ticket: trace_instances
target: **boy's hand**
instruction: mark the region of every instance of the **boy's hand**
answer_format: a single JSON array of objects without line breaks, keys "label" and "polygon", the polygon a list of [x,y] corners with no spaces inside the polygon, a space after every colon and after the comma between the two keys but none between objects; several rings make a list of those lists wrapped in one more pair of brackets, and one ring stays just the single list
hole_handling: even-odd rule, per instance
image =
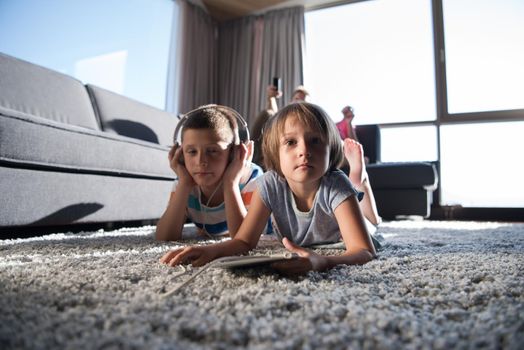
[{"label": "boy's hand", "polygon": [[228,183],[232,183],[237,185],[240,181],[244,167],[245,167],[247,162],[248,154],[247,146],[241,142],[239,145],[232,145],[231,153],[233,151],[233,156],[232,160],[227,167],[225,171],[223,176],[224,182]]},{"label": "boy's hand", "polygon": [[327,263],[324,257],[308,249],[299,246],[293,243],[286,238],[284,238],[282,242],[287,250],[298,255],[300,258],[272,264],[273,269],[274,268],[284,275],[299,275],[304,274],[311,270],[320,271],[327,269]]},{"label": "boy's hand", "polygon": [[171,169],[176,173],[178,177],[179,185],[183,185],[194,186],[196,185],[192,177],[187,170],[183,162],[183,151],[181,146],[180,148],[177,142],[171,149],[168,154],[168,157]]},{"label": "boy's hand", "polygon": [[208,248],[210,247],[198,246],[190,246],[192,247],[187,247],[170,251],[165,254],[159,261],[170,266],[174,266],[185,263],[192,263],[193,266],[197,267],[202,266],[215,259],[216,257],[213,249]]}]

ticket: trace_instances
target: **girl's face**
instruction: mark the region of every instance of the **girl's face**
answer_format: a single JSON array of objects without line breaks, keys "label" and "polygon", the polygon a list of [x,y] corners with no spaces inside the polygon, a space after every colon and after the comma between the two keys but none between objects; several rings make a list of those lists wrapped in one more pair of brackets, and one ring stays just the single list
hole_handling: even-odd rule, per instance
[{"label": "girl's face", "polygon": [[203,188],[210,187],[216,187],[219,183],[228,164],[230,149],[229,144],[221,139],[213,130],[205,129],[189,129],[184,131],[182,146],[185,166],[189,173],[193,178],[197,185]]},{"label": "girl's face", "polygon": [[283,134],[280,139],[279,154],[281,170],[288,183],[305,184],[318,181],[326,172],[329,166],[329,147],[322,139],[321,134],[300,123],[295,116],[290,115],[285,122]]}]

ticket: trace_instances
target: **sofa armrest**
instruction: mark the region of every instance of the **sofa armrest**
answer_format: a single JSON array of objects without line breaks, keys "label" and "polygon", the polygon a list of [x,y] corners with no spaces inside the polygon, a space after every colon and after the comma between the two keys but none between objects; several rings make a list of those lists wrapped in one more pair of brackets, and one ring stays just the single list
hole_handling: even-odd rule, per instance
[{"label": "sofa armrest", "polygon": [[435,190],[438,182],[438,177],[436,168],[434,164],[427,162],[392,162],[388,163],[368,164],[367,169],[371,184],[374,189],[396,189],[423,188],[429,190]]}]

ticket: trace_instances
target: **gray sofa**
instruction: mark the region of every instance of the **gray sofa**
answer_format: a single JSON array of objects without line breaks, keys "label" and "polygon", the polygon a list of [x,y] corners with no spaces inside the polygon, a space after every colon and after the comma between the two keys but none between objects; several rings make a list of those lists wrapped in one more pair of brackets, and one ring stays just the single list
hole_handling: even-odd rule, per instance
[{"label": "gray sofa", "polygon": [[[172,144],[172,134],[178,121],[176,116],[98,87],[85,84],[71,77],[13,57],[0,53],[0,193],[1,197],[0,228],[54,227],[68,225],[117,223],[153,221],[159,218],[166,206],[174,175],[167,162],[168,146]],[[384,219],[394,219],[400,216],[429,216],[433,193],[438,183],[435,164],[421,162],[411,163],[380,163],[380,131],[378,126],[358,126],[357,135],[371,161],[368,170],[380,214]]]},{"label": "gray sofa", "polygon": [[58,226],[62,225],[155,220],[159,218],[166,206],[174,175],[167,162],[168,147],[172,142],[172,133],[178,121],[176,116],[98,87],[85,84],[71,77],[13,57],[0,53],[0,192],[1,198],[0,227]]}]

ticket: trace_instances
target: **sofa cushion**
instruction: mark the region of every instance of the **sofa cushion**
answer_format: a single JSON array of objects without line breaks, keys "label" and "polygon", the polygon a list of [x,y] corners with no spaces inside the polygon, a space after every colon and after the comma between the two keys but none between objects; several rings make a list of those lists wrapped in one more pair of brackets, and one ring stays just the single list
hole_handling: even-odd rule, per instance
[{"label": "sofa cushion", "polygon": [[135,138],[164,145],[173,145],[173,133],[178,122],[178,118],[174,115],[164,111],[128,98],[96,86],[88,84],[87,89],[90,95],[97,114],[101,124],[102,130],[116,134]]},{"label": "sofa cushion", "polygon": [[367,165],[367,171],[370,179],[371,185],[373,189],[403,189],[424,188],[430,190],[435,190],[438,180],[436,169],[433,164],[425,162],[391,162],[389,163],[380,163]]},{"label": "sofa cushion", "polygon": [[165,210],[173,182],[160,179],[136,178],[117,176],[106,176],[98,174],[67,173],[60,171],[36,170],[28,171],[24,169],[0,167],[0,193],[4,194],[0,216],[0,226],[16,226],[23,225],[46,226],[65,225],[80,223],[149,220],[158,219]]},{"label": "sofa cushion", "polygon": [[0,162],[8,162],[19,167],[60,169],[64,171],[109,174],[139,177],[174,178],[174,174],[170,167],[167,159],[168,147],[135,139],[69,125],[0,108]]},{"label": "sofa cushion", "polygon": [[96,130],[100,129],[88,94],[82,82],[64,74],[0,53],[0,106],[9,109],[60,122]]},{"label": "sofa cushion", "polygon": [[28,171],[24,169],[4,167],[0,167],[0,191],[3,195],[0,213],[0,226],[17,226],[22,225],[45,226],[68,225],[74,223],[85,223],[148,220],[158,219],[166,208],[172,185],[171,181],[159,179],[137,178],[114,176],[106,176],[98,174],[68,173],[61,171],[37,170]]}]

